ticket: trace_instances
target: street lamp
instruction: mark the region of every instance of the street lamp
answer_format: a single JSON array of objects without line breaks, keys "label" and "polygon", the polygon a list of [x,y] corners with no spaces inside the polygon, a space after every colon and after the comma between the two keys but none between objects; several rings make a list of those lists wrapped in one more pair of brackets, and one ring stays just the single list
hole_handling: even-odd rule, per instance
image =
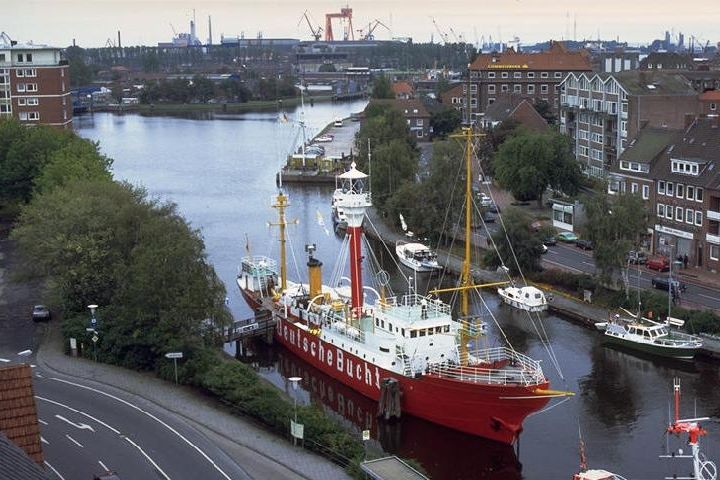
[{"label": "street lamp", "polygon": [[288,379],[292,384],[293,389],[294,411],[294,420],[293,425],[291,431],[293,438],[293,444],[296,445],[297,443],[297,438],[295,430],[297,425],[297,391],[298,385],[302,378],[300,377],[289,377]]}]

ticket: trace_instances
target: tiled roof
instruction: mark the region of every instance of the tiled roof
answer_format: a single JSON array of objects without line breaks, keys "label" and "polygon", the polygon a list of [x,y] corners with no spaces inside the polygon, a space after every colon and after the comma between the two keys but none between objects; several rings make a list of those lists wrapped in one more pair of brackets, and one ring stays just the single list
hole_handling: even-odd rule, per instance
[{"label": "tiled roof", "polygon": [[589,55],[584,51],[572,52],[567,50],[560,42],[553,42],[552,46],[546,51],[538,53],[519,53],[511,48],[501,53],[490,53],[478,55],[471,65],[471,70],[492,70],[513,69],[569,71],[592,71]]},{"label": "tiled roof", "polygon": [[682,131],[678,130],[667,129],[651,127],[646,127],[641,130],[636,138],[630,141],[627,148],[625,149],[620,157],[620,161],[625,161],[650,164],[681,135]]},{"label": "tiled roof", "polygon": [[630,70],[612,74],[625,90],[628,94],[635,95],[696,95],[697,93],[693,88],[691,83],[682,75],[677,73],[670,73],[654,70]]},{"label": "tiled roof", "polygon": [[388,105],[400,111],[405,117],[412,118],[419,117],[417,118],[430,117],[430,114],[420,100],[416,99],[373,99],[367,106],[380,104],[383,105]]},{"label": "tiled roof", "polygon": [[720,101],[720,90],[710,90],[712,91],[707,91],[701,94],[700,93],[699,99],[702,101]]},{"label": "tiled roof", "polygon": [[11,441],[0,431],[0,479],[25,480],[48,480],[49,478],[45,471],[36,464],[24,451]]},{"label": "tiled roof", "polygon": [[0,431],[6,435],[8,439],[24,450],[36,463],[43,464],[43,458],[40,437],[40,433],[32,384],[32,375],[30,365],[23,364],[0,368]]},{"label": "tiled roof", "polygon": [[396,94],[412,94],[413,90],[412,86],[406,81],[400,81],[392,84],[392,91]]}]

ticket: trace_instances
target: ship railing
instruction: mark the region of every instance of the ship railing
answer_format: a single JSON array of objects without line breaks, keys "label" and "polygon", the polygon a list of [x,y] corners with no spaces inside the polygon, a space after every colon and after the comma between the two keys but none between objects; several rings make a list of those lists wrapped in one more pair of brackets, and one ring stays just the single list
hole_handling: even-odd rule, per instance
[{"label": "ship railing", "polygon": [[471,361],[466,365],[455,365],[444,363],[428,365],[427,373],[436,376],[468,382],[488,384],[507,385],[523,385],[527,386],[536,385],[547,382],[539,362],[527,356],[506,347],[496,347],[469,352],[468,357]]},{"label": "ship railing", "polygon": [[271,274],[275,274],[277,270],[277,263],[275,260],[265,256],[246,256],[241,259],[241,265],[238,273],[244,272],[256,276],[261,276]]},{"label": "ship railing", "polygon": [[388,311],[389,307],[404,307],[417,308],[418,312],[418,316],[422,316],[423,307],[426,311],[428,318],[449,315],[451,311],[449,305],[437,299],[429,299],[418,294],[408,294],[399,298],[395,297],[381,298],[376,300],[375,306],[382,311]]},{"label": "ship railing", "polygon": [[663,338],[654,338],[655,343],[671,346],[678,347],[684,347],[691,348],[698,347],[702,345],[702,341],[698,338],[692,335],[687,334],[680,332],[672,332],[672,336]]},{"label": "ship railing", "polygon": [[323,330],[330,330],[340,335],[360,343],[365,343],[366,340],[365,333],[357,327],[347,323],[345,317],[334,312],[329,312],[321,316],[320,323]]}]

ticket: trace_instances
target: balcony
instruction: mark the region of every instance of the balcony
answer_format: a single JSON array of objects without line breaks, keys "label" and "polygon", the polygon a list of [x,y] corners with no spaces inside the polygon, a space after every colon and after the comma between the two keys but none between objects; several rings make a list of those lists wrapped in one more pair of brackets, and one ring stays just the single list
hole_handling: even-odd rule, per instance
[{"label": "balcony", "polygon": [[717,245],[720,245],[720,236],[707,233],[706,236],[706,242]]},{"label": "balcony", "polygon": [[711,210],[707,210],[706,213],[706,217],[709,221],[710,220],[720,221],[720,212]]}]

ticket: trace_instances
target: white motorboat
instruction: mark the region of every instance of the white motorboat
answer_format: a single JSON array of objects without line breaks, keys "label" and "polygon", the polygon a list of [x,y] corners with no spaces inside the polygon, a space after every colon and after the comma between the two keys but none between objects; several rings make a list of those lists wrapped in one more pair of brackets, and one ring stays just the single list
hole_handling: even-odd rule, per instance
[{"label": "white motorboat", "polygon": [[335,230],[345,230],[347,227],[347,218],[345,213],[342,207],[338,205],[338,199],[341,198],[344,193],[343,188],[336,188],[333,194],[331,205],[332,217],[333,223]]},{"label": "white motorboat", "polygon": [[396,253],[401,263],[417,272],[428,272],[442,268],[437,261],[437,254],[427,246],[421,243],[409,243],[398,241],[396,244]]},{"label": "white motorboat", "polygon": [[498,288],[498,293],[503,302],[515,308],[532,312],[539,312],[547,310],[548,306],[547,299],[543,291],[533,286],[517,287],[513,286]]}]

